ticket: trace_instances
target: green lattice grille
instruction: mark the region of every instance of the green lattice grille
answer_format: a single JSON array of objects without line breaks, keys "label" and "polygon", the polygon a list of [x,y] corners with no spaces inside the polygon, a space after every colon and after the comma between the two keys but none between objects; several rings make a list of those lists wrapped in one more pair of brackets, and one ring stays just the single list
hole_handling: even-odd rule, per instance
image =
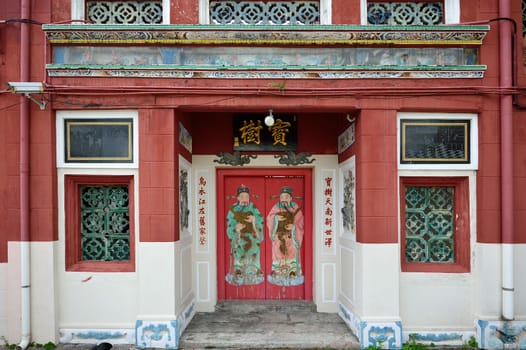
[{"label": "green lattice grille", "polygon": [[116,186],[81,186],[80,190],[81,210],[81,238],[82,260],[97,261],[125,261],[130,259],[130,242],[129,207],[128,186],[122,185]]},{"label": "green lattice grille", "polygon": [[405,254],[407,262],[440,263],[453,263],[455,254],[454,237],[454,187],[437,187],[405,186]]}]

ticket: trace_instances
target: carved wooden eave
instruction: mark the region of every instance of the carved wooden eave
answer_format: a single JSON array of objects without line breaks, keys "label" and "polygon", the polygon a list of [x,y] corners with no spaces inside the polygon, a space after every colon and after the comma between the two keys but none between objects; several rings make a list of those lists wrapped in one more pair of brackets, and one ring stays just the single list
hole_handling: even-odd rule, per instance
[{"label": "carved wooden eave", "polygon": [[[470,50],[477,55],[490,26],[453,26],[449,25],[429,26],[274,26],[144,25],[109,26],[105,25],[43,25],[48,42],[56,52],[72,49],[86,48],[102,50],[112,48],[119,51],[116,56],[126,56],[128,49],[130,57],[141,56],[131,49],[157,48],[161,50],[207,50],[207,54],[214,55],[213,50],[222,50],[222,63],[204,65],[177,62],[172,59],[158,58],[155,64],[139,62],[119,62],[112,64],[85,61],[81,62],[60,60],[69,54],[55,54],[54,61],[46,66],[50,76],[94,76],[176,78],[302,78],[335,79],[370,78],[481,78],[486,68],[475,61],[434,62],[412,64],[365,62],[343,62],[342,57],[357,49],[368,50],[375,49],[390,50],[394,54],[400,54],[400,50],[422,50],[432,48],[443,51],[441,55],[462,56],[457,50]],[[310,62],[306,64],[285,62],[265,65],[255,64],[240,64],[238,58],[265,49],[283,50],[282,57],[293,56],[293,50],[299,50],[298,56],[309,56],[316,57],[326,55],[328,49],[341,51],[335,55],[339,63]],[[259,61],[269,62],[268,56]]]}]

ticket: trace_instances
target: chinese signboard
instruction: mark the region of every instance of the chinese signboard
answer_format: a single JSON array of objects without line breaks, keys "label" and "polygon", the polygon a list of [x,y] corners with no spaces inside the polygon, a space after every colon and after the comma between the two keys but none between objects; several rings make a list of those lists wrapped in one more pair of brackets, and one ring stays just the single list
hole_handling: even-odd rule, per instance
[{"label": "chinese signboard", "polygon": [[470,163],[470,158],[469,142],[470,138],[470,120],[426,120],[404,119],[400,121],[401,125],[401,138],[400,142],[401,152],[401,163]]},{"label": "chinese signboard", "polygon": [[264,121],[265,115],[251,114],[245,114],[241,115],[234,115],[233,121],[234,151],[295,151],[297,146],[297,125],[296,116],[292,115],[276,115],[274,124],[270,126],[265,125]]},{"label": "chinese signboard", "polygon": [[83,163],[96,162],[101,163],[106,162],[118,162],[129,163],[133,162],[133,157],[132,153],[133,145],[133,137],[132,135],[133,123],[132,119],[67,119],[65,122],[65,158],[66,162],[74,162]]}]

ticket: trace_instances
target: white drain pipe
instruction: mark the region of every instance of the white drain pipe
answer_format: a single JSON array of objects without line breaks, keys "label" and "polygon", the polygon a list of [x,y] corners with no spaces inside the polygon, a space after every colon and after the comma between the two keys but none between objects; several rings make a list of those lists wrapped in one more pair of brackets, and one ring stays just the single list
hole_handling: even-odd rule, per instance
[{"label": "white drain pipe", "polygon": [[29,345],[31,337],[30,316],[30,242],[28,241],[21,241],[21,254],[20,258],[21,262],[21,339],[16,348],[18,350],[25,350]]},{"label": "white drain pipe", "polygon": [[513,244],[502,244],[502,316],[503,320],[509,321],[514,320],[515,316],[514,315],[514,263],[513,265],[514,255]]},{"label": "white drain pipe", "polygon": [[[30,109],[29,100],[21,95],[20,114],[20,163],[19,167],[20,175],[20,233],[21,295],[21,339],[16,349],[23,350],[27,348],[30,342],[31,335],[30,312],[30,230],[29,177],[29,162],[30,158],[29,149],[29,123]],[[22,22],[20,26],[20,81],[25,82],[30,81],[30,28],[31,24]],[[31,0],[21,0],[21,19],[30,19],[31,15]]]}]

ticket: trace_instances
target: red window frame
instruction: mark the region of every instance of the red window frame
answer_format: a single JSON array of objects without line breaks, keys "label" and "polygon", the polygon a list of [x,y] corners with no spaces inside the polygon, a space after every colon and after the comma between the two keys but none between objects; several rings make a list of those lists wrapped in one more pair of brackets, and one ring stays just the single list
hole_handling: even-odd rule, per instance
[{"label": "red window frame", "polygon": [[[470,220],[469,197],[469,177],[400,177],[400,198],[401,240],[401,267],[403,272],[429,272],[452,273],[461,273],[470,272]],[[454,230],[455,258],[453,263],[437,263],[415,262],[406,262],[405,253],[406,246],[405,241],[405,186],[443,186],[454,187],[455,192],[454,205]]]},{"label": "red window frame", "polygon": [[[84,175],[66,175],[64,180],[65,212],[65,236],[66,246],[65,253],[66,271],[114,272],[135,272],[135,246],[134,205],[134,180],[132,175],[126,176]],[[84,185],[128,185],[130,229],[130,259],[127,261],[86,261],[82,260],[81,243],[81,237],[80,188]]]}]

